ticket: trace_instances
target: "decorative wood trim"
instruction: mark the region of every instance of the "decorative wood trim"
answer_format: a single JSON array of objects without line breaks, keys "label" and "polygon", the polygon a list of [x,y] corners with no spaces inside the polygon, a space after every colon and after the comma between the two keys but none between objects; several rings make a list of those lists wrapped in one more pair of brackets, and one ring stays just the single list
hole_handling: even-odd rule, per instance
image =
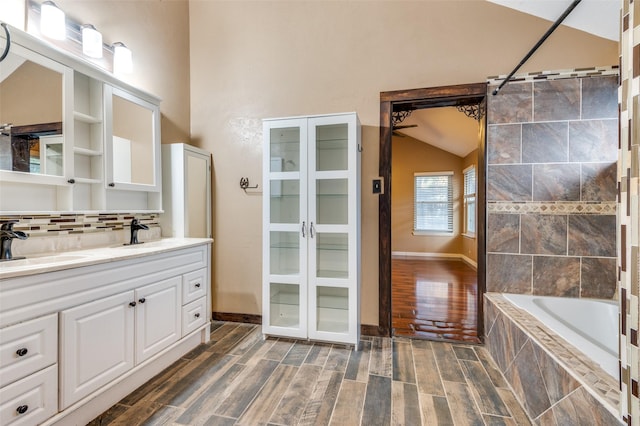
[{"label": "decorative wood trim", "polygon": [[381,336],[389,336],[391,332],[391,180],[392,126],[391,122],[392,102],[380,100],[380,142],[379,165],[379,176],[383,177],[384,191],[379,197],[379,316],[378,329]]},{"label": "decorative wood trim", "polygon": [[382,331],[379,326],[366,324],[361,324],[361,335],[366,336],[370,336],[383,337],[387,335],[388,334],[383,333],[383,329]]},{"label": "decorative wood trim", "polygon": [[235,322],[239,322],[253,324],[262,324],[262,316],[255,314],[232,313],[222,312],[212,312],[212,320]]},{"label": "decorative wood trim", "polygon": [[[384,178],[384,193],[379,196],[379,323],[378,328],[382,336],[391,336],[391,155],[392,147],[391,114],[394,104],[408,104],[420,108],[449,106],[486,101],[487,95],[487,83],[482,83],[467,84],[385,92],[380,92],[380,136],[379,175]],[[483,119],[483,137],[478,148],[478,211],[477,232],[478,256],[477,264],[478,284],[478,301],[477,312],[478,336],[481,340],[484,334],[483,311],[483,296],[485,291],[486,257],[486,167],[486,113]]]}]

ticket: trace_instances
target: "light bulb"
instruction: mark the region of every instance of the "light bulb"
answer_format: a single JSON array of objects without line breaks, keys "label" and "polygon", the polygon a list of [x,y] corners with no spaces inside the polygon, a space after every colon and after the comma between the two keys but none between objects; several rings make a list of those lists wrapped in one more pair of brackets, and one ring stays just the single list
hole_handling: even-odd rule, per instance
[{"label": "light bulb", "polygon": [[88,56],[94,58],[102,58],[103,54],[102,34],[93,27],[95,26],[88,24],[82,26],[82,39],[83,53]]},{"label": "light bulb", "polygon": [[41,6],[41,16],[40,29],[42,34],[50,38],[60,40],[64,40],[66,36],[65,13],[60,9],[51,1],[44,1]]},{"label": "light bulb", "polygon": [[121,42],[116,42],[112,45],[114,46],[114,58],[113,60],[114,74],[128,74],[132,72],[132,52]]}]

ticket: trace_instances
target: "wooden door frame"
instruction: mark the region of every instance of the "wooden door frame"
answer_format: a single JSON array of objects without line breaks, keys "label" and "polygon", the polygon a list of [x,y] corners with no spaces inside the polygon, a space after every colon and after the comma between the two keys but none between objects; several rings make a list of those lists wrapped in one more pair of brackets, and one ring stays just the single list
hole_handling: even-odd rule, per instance
[{"label": "wooden door frame", "polygon": [[[392,130],[391,115],[394,105],[411,104],[419,104],[422,108],[448,106],[454,106],[462,102],[476,103],[484,101],[486,107],[487,83],[468,84],[384,92],[380,92],[380,133],[379,174],[383,179],[384,191],[379,197],[379,311],[378,334],[382,336],[392,336],[391,319],[391,177]],[[485,125],[485,137],[479,142],[477,184],[477,274],[478,278],[477,297],[477,317],[478,337],[483,340],[484,332],[483,309],[483,298],[486,282],[486,116],[486,112],[483,118]]]}]

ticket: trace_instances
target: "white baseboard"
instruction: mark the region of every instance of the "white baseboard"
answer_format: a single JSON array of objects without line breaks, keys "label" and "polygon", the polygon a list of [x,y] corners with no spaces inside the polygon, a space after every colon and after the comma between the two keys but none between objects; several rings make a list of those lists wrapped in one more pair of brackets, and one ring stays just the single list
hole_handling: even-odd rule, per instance
[{"label": "white baseboard", "polygon": [[392,251],[392,257],[420,257],[431,258],[452,259],[456,259],[461,260],[469,265],[475,269],[477,269],[477,262],[471,259],[464,255],[455,253],[441,253],[419,252],[408,252]]}]

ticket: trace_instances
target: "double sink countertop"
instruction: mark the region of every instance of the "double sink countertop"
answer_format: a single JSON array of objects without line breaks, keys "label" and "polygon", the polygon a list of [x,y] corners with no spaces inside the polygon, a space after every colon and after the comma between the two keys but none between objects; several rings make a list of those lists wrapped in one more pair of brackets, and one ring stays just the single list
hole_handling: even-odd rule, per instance
[{"label": "double sink countertop", "polygon": [[57,254],[46,254],[29,256],[25,259],[20,259],[0,262],[0,280],[30,275],[110,262],[145,256],[185,248],[212,243],[213,239],[205,238],[164,238],[157,240],[149,241],[134,245],[127,245],[121,244],[112,246],[65,252]]}]

